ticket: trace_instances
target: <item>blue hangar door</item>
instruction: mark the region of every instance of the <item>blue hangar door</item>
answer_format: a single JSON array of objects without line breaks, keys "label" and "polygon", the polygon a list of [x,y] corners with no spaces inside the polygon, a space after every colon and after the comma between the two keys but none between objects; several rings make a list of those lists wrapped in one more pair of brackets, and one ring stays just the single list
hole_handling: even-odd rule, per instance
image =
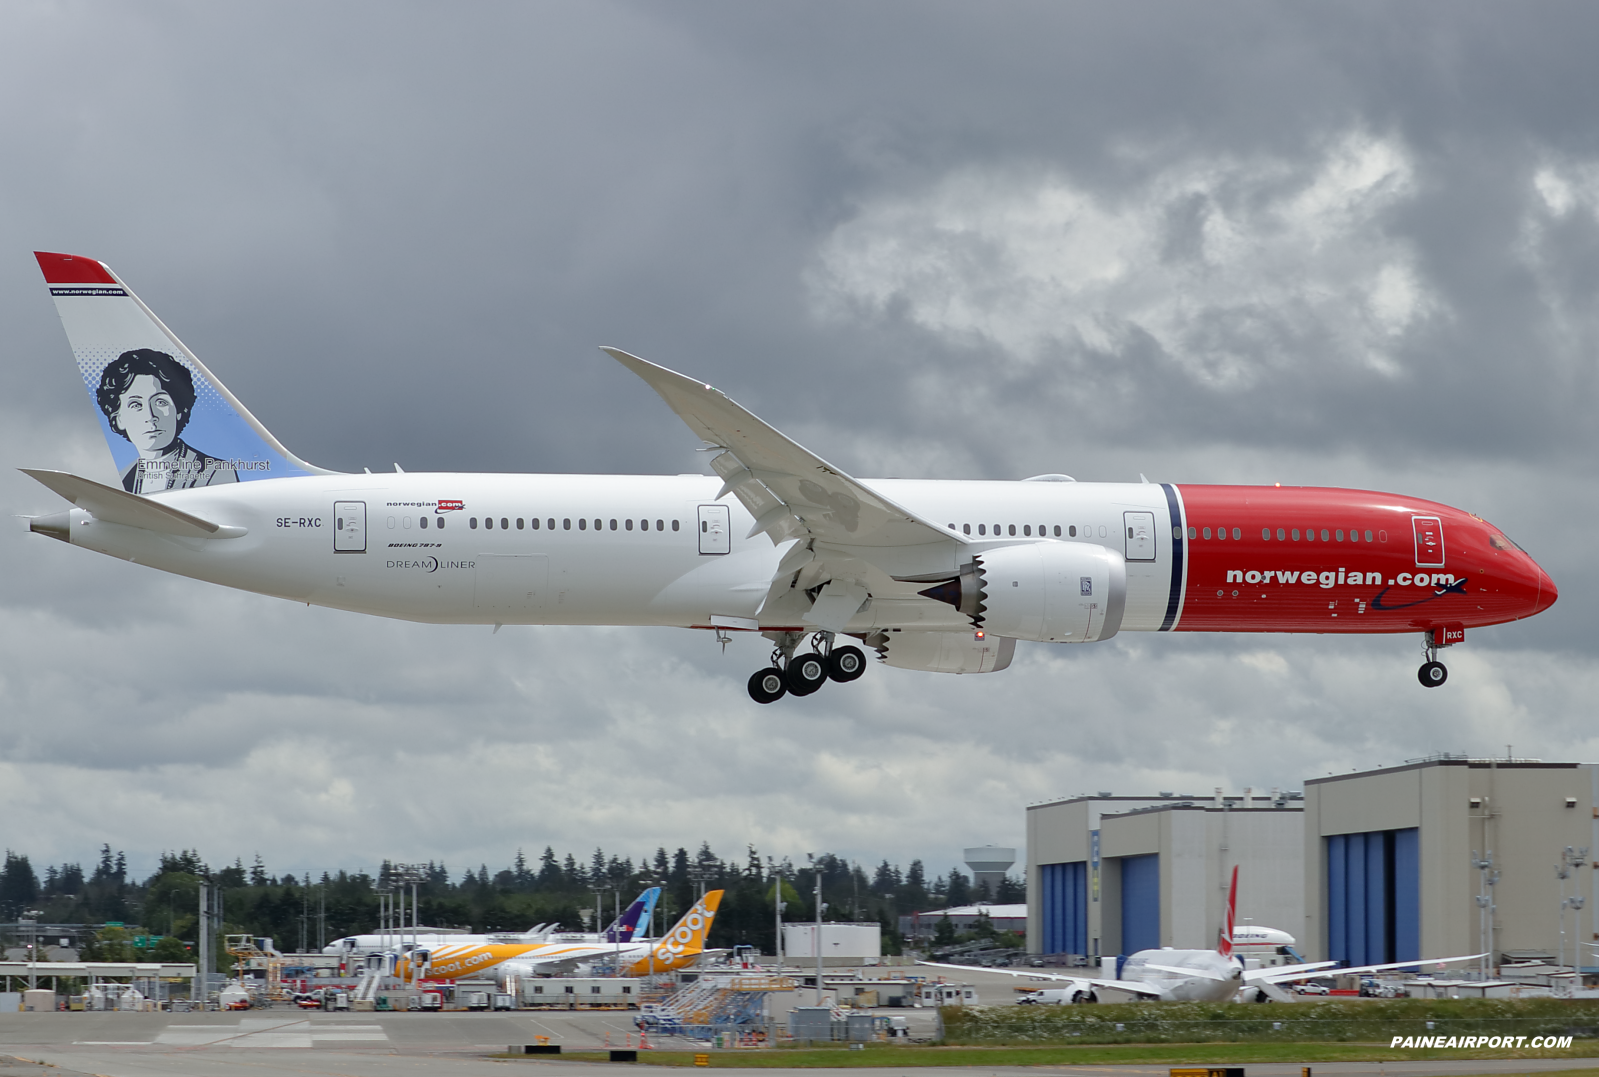
[{"label": "blue hangar door", "polygon": [[1339,835],[1325,838],[1328,923],[1328,957],[1351,965],[1378,964],[1419,958],[1419,830],[1407,829]]},{"label": "blue hangar door", "polygon": [[1121,858],[1121,873],[1122,953],[1128,955],[1144,949],[1158,949],[1160,945],[1160,918],[1159,863],[1157,853],[1141,856]]},{"label": "blue hangar door", "polygon": [[1080,861],[1041,865],[1039,871],[1040,882],[1041,946],[1043,953],[1087,955],[1087,863]]}]

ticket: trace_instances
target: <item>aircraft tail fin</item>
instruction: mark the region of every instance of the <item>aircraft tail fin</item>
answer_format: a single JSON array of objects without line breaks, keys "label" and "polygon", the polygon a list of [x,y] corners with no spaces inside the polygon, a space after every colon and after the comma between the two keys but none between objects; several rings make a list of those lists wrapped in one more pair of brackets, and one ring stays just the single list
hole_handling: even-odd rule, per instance
[{"label": "aircraft tail fin", "polygon": [[662,888],[657,886],[646,889],[604,932],[604,940],[608,942],[630,942],[639,933],[641,925],[647,924]]},{"label": "aircraft tail fin", "polygon": [[1235,865],[1232,873],[1223,925],[1220,934],[1217,950],[1224,957],[1231,957],[1233,953],[1233,937],[1235,928],[1236,902],[1238,878],[1238,866]]},{"label": "aircraft tail fin", "polygon": [[292,455],[106,265],[93,259],[51,252],[35,252],[126,491],[137,494],[295,475],[332,474]]},{"label": "aircraft tail fin", "polygon": [[667,971],[692,965],[704,951],[707,936],[725,891],[719,890],[707,891],[674,926],[626,971],[626,975],[645,975],[650,973]]}]

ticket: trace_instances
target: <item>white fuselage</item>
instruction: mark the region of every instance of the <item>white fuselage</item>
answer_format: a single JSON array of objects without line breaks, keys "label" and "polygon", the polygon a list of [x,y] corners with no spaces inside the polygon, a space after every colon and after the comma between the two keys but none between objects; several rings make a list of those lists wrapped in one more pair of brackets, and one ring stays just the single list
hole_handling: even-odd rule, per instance
[{"label": "white fuselage", "polygon": [[[98,520],[81,510],[71,512],[71,543],[162,570],[249,591],[367,614],[432,623],[799,627],[810,599],[768,593],[789,542],[775,547],[765,534],[746,539],[752,518],[731,494],[717,501],[720,479],[702,476],[405,474],[396,473],[285,478],[174,491],[156,499],[202,519],[247,530],[241,538],[188,539]],[[862,565],[873,597],[848,623],[851,633],[881,628],[961,630],[971,625],[954,607],[916,596],[928,584],[891,579],[958,571],[957,555],[1045,537],[1098,544],[1122,552],[1124,511],[1152,513],[1157,531],[1173,527],[1166,488],[1155,484],[866,480],[870,487],[927,519],[971,530],[971,547],[936,542],[888,551],[875,547],[873,565]],[[1159,542],[1150,561],[1129,560],[1123,630],[1156,631],[1182,581],[1173,579],[1169,542]]]},{"label": "white fuselage", "polygon": [[[1232,999],[1243,985],[1243,966],[1240,960],[1223,956],[1215,950],[1160,949],[1139,951],[1129,957],[1120,974],[1119,979],[1140,981],[1159,988],[1164,1001],[1227,1001]],[[1170,969],[1193,969],[1191,976]],[[1165,970],[1152,965],[1166,966]]]}]

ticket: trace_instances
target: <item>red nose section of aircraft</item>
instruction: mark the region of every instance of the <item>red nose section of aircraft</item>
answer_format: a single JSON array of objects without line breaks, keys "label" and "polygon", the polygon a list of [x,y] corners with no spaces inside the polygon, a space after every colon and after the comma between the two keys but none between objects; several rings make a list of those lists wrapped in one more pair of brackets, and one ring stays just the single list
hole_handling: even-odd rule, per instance
[{"label": "red nose section of aircraft", "polygon": [[1181,486],[1186,527],[1180,534],[1188,553],[1180,630],[1198,631],[1403,632],[1441,630],[1453,632],[1526,618],[1548,608],[1559,596],[1554,584],[1534,560],[1491,524],[1471,514],[1438,503],[1364,491],[1316,488]]}]

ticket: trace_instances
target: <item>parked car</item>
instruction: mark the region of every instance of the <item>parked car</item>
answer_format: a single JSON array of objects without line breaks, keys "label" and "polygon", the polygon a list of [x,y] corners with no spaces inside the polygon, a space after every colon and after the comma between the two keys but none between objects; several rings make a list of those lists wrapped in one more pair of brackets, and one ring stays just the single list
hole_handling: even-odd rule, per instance
[{"label": "parked car", "polygon": [[1307,982],[1296,985],[1295,992],[1301,995],[1320,995],[1325,996],[1330,994],[1330,989],[1327,985],[1313,982]]}]

